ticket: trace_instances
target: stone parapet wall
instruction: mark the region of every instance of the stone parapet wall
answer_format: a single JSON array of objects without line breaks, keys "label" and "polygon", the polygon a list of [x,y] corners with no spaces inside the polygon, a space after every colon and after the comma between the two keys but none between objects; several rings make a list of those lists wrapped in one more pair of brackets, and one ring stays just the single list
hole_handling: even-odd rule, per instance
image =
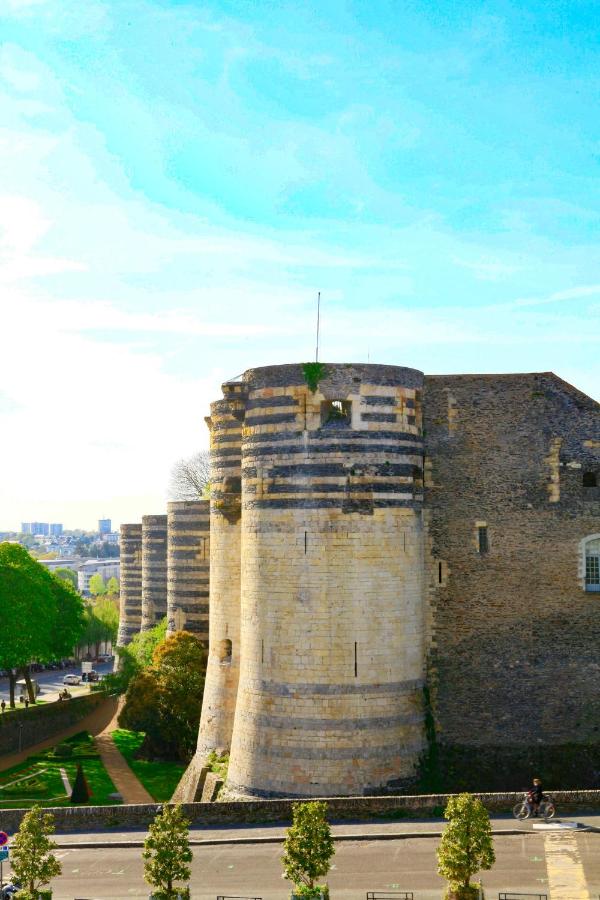
[{"label": "stone parapet wall", "polygon": [[175,501],[168,503],[167,512],[168,525],[167,544],[167,633],[172,634],[182,629],[194,633],[208,646],[209,628],[210,523],[209,501],[205,500]]},{"label": "stone parapet wall", "polygon": [[60,734],[78,721],[84,718],[106,700],[106,695],[100,691],[87,695],[41,705],[31,705],[26,709],[20,708],[0,715],[0,756],[18,752]]},{"label": "stone parapet wall", "polygon": [[[323,798],[328,804],[328,818],[331,822],[348,820],[365,821],[376,819],[439,816],[452,794],[432,794],[428,795],[404,796]],[[54,815],[57,832],[80,831],[84,833],[104,829],[147,828],[164,804],[143,805],[58,807],[45,810]],[[181,804],[185,815],[195,826],[258,824],[262,823],[291,823],[293,803],[301,801],[282,800],[255,800],[247,802],[187,803]],[[600,809],[600,791],[560,791],[552,794],[560,811],[575,812]],[[490,812],[507,812],[525,795],[521,792],[475,794]],[[0,810],[0,828],[10,833],[16,830],[27,810]]]}]

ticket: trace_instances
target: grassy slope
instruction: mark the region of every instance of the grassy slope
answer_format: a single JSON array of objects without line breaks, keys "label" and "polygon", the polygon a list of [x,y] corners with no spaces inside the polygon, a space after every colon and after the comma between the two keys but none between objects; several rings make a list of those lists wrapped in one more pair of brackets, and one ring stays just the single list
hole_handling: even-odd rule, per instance
[{"label": "grassy slope", "polygon": [[146,789],[157,802],[164,802],[170,800],[173,793],[186,768],[184,763],[173,761],[149,761],[135,758],[135,753],[143,741],[143,733],[119,729],[111,733],[115,744],[126,760],[131,769]]},{"label": "grassy slope", "polygon": [[59,759],[53,756],[52,749],[30,757],[23,763],[3,772],[0,776],[0,787],[23,775],[43,770],[47,770],[39,776],[37,787],[25,786],[22,790],[0,791],[0,808],[24,808],[37,803],[43,806],[70,806],[70,800],[66,797],[64,788],[60,775],[60,768],[64,768],[71,784],[73,786],[78,762],[81,762],[86,779],[91,792],[91,797],[85,805],[117,805],[119,801],[108,798],[116,789],[98,755],[91,737],[87,732],[81,732],[64,741],[73,747],[74,755],[66,759]]}]

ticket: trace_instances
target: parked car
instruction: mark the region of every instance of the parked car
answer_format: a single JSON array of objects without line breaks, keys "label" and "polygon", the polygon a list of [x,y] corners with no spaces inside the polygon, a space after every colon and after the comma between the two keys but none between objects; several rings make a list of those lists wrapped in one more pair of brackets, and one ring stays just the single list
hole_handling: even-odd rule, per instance
[{"label": "parked car", "polygon": [[96,670],[92,670],[87,673],[87,681],[90,682],[97,682],[99,679],[99,674]]},{"label": "parked car", "polygon": [[63,680],[63,684],[68,685],[79,685],[82,679],[80,675],[71,673],[64,676]]}]

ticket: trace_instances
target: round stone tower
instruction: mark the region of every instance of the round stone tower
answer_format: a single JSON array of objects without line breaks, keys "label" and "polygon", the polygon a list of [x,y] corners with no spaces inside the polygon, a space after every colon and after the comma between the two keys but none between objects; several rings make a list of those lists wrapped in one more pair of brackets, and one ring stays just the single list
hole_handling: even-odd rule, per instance
[{"label": "round stone tower", "polygon": [[142,603],[141,630],[145,631],[150,629],[167,615],[167,515],[147,515],[142,517]]},{"label": "round stone tower", "polygon": [[[228,783],[235,791],[258,796],[313,796],[361,794],[410,779],[423,746],[424,606],[423,582],[421,372],[396,366],[326,364],[321,371],[312,364],[265,367],[247,371],[237,390],[245,407],[242,447],[241,572],[240,637],[230,624],[235,616],[233,590],[227,620],[211,606],[211,658],[221,673],[227,672],[225,655],[218,658],[214,649],[233,639],[233,658],[240,666]],[[211,521],[211,592],[218,567],[233,565],[233,552],[225,559],[223,543],[215,540]],[[237,470],[239,422],[229,444],[229,464]],[[230,585],[238,575],[232,567],[226,574]],[[218,528],[228,521],[221,513]],[[217,436],[213,417],[213,447]]]},{"label": "round stone tower", "polygon": [[210,539],[209,530],[209,502],[205,500],[171,501],[167,508],[168,529],[167,548],[167,601],[168,635],[184,629],[195,634],[208,645]]},{"label": "round stone tower", "polygon": [[238,684],[240,652],[240,567],[241,499],[241,451],[242,425],[245,409],[245,384],[237,382],[223,384],[224,399],[211,404],[211,416],[206,420],[210,430],[211,449],[210,546],[210,604],[209,651],[197,750],[199,758],[212,750],[223,751],[230,748]]},{"label": "round stone tower", "polygon": [[120,614],[117,646],[126,646],[140,630],[142,605],[142,524],[123,524],[120,528]]}]

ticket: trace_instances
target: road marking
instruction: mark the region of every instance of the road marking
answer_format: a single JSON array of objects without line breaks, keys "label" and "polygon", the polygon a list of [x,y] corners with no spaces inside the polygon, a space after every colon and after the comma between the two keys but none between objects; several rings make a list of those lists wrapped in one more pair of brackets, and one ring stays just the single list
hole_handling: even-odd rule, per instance
[{"label": "road marking", "polygon": [[578,850],[576,836],[567,832],[546,834],[543,836],[547,870],[549,895],[550,900],[591,900],[591,896],[588,890],[583,865]]}]

